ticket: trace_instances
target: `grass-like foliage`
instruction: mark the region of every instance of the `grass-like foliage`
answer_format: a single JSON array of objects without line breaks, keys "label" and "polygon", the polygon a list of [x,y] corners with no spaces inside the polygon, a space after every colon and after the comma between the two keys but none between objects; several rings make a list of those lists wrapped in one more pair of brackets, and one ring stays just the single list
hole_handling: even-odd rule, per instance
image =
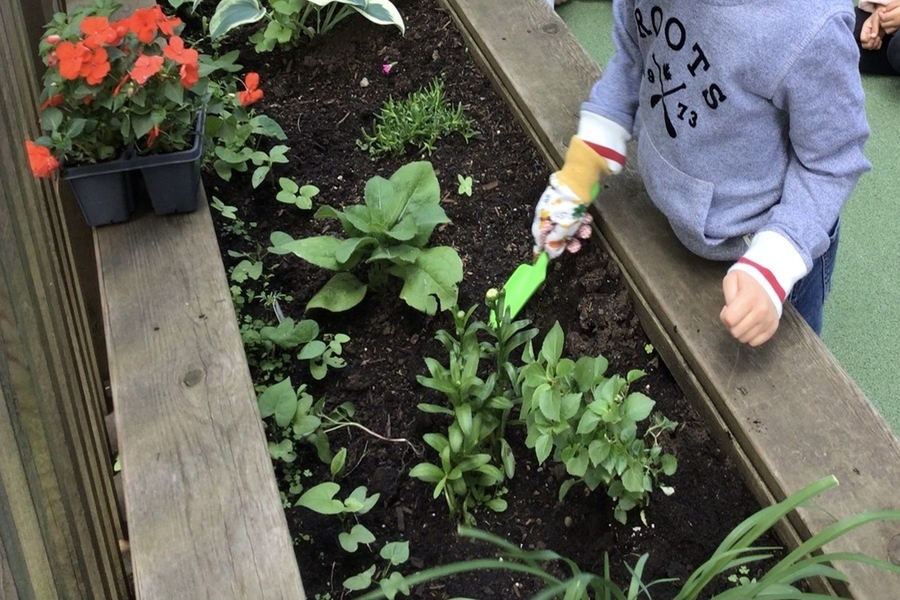
[{"label": "grass-like foliage", "polygon": [[[626,589],[610,580],[609,565],[607,560],[603,575],[582,572],[574,561],[549,550],[527,551],[495,535],[462,525],[459,534],[491,543],[499,549],[496,557],[466,560],[421,571],[405,577],[405,582],[410,588],[437,579],[478,570],[499,569],[530,575],[544,582],[545,588],[531,600],[548,600],[562,597],[566,600],[627,600],[652,599],[651,588],[658,583],[675,581],[670,579],[644,582],[642,576],[649,557],[644,553],[630,570],[632,577]],[[710,600],[737,600],[774,599],[825,600],[833,597],[799,590],[797,583],[809,577],[822,577],[847,582],[846,576],[829,564],[835,561],[853,561],[900,574],[900,567],[859,553],[839,552],[822,552],[823,546],[868,523],[890,520],[900,520],[900,510],[886,510],[862,513],[840,520],[825,528],[788,554],[757,580],[743,578],[738,586],[712,596]],[[709,583],[719,576],[744,566],[770,558],[772,548],[753,546],[760,537],[788,514],[838,483],[834,476],[828,476],[800,490],[781,502],[760,510],[737,526],[722,542],[710,559],[696,569],[683,585],[674,600],[693,600],[700,598]],[[547,563],[560,562],[572,575],[567,579],[561,579],[548,571]],[[394,589],[380,589],[362,596],[357,600],[374,600],[397,595]]]},{"label": "grass-like foliage", "polygon": [[[431,164],[427,162],[414,162],[401,167],[388,179],[375,176],[365,184],[364,203],[348,206],[341,211],[326,205],[317,210],[314,217],[336,219],[341,223],[345,235],[344,239],[329,235],[317,236],[295,240],[289,234],[275,231],[271,234],[269,251],[276,254],[294,254],[312,264],[337,272],[308,303],[306,308],[320,308],[336,312],[347,310],[362,302],[370,286],[383,287],[392,276],[403,281],[400,297],[411,307],[429,314],[455,306],[458,294],[458,285],[462,278],[462,263],[456,251],[448,246],[426,247],[435,228],[450,221],[440,204],[439,184]],[[353,272],[362,262],[368,265],[368,283],[361,282]]]},{"label": "grass-like foliage", "polygon": [[458,132],[467,142],[477,134],[470,119],[465,115],[461,104],[451,105],[445,96],[443,83],[436,77],[429,86],[411,93],[403,100],[395,100],[391,98],[385,102],[375,118],[373,133],[362,130],[362,139],[357,141],[358,146],[369,153],[373,160],[385,155],[401,156],[410,145],[429,155],[435,151],[437,140]]}]

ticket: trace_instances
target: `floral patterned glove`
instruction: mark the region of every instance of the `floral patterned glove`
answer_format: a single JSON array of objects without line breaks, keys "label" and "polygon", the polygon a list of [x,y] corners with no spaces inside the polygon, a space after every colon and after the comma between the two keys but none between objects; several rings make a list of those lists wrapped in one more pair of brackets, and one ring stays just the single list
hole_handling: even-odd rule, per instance
[{"label": "floral patterned glove", "polygon": [[532,226],[532,233],[535,241],[534,250],[535,259],[542,251],[546,251],[551,259],[558,257],[565,250],[575,253],[581,248],[581,240],[590,238],[592,217],[588,212],[589,201],[584,203],[568,186],[561,183],[556,173],[550,176],[550,183],[538,201]]},{"label": "floral patterned glove", "polygon": [[587,209],[597,194],[599,177],[611,172],[606,159],[577,135],[572,137],[562,169],[551,175],[548,186],[538,201],[532,226],[534,259],[545,250],[551,259],[560,256],[565,249],[575,253],[581,249],[582,241],[590,236],[592,219]]}]

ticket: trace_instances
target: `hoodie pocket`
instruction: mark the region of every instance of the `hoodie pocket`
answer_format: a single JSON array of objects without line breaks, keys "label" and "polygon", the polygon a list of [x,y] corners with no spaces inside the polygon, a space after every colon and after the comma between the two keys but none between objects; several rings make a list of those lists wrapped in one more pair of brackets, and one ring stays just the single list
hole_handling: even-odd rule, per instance
[{"label": "hoodie pocket", "polygon": [[668,162],[660,153],[645,130],[638,140],[638,163],[642,179],[647,192],[653,202],[667,218],[675,233],[690,251],[703,256],[709,254],[709,248],[722,240],[708,240],[705,233],[715,186],[710,182],[698,179],[684,173]]}]

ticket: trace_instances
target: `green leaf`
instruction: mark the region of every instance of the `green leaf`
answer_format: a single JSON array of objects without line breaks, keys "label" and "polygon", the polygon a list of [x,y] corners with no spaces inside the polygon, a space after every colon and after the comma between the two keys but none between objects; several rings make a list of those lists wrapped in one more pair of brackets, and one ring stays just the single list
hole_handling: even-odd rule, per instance
[{"label": "green leaf", "polygon": [[344,503],[334,498],[341,488],[337,483],[331,482],[323,482],[304,492],[297,501],[297,506],[302,506],[320,514],[326,515],[343,513],[345,509]]},{"label": "green leaf", "polygon": [[589,465],[589,458],[588,453],[583,450],[581,450],[571,459],[565,462],[567,473],[575,477],[583,477],[585,474]]},{"label": "green leaf", "polygon": [[594,432],[601,421],[601,419],[597,414],[587,409],[583,414],[578,424],[576,432],[579,435],[585,435]]},{"label": "green leaf", "polygon": [[442,480],[445,474],[440,468],[430,463],[421,463],[412,468],[409,474],[409,476],[430,483],[436,483]]},{"label": "green leaf", "polygon": [[287,378],[282,381],[267,388],[260,396],[258,400],[259,411],[262,418],[266,418],[275,414],[276,423],[281,427],[285,427],[289,425],[293,419],[297,406],[297,396],[295,391],[292,386],[290,378]]},{"label": "green leaf", "polygon": [[647,418],[655,405],[654,401],[645,395],[639,392],[635,392],[628,395],[624,403],[624,414],[629,418],[637,422]]},{"label": "green leaf", "polygon": [[372,565],[369,569],[347,579],[343,583],[343,587],[351,591],[357,591],[366,589],[372,585],[372,578],[376,570],[376,566]]},{"label": "green leaf", "polygon": [[665,475],[670,476],[676,472],[677,468],[677,458],[671,454],[666,453],[662,455],[660,459],[663,471]]},{"label": "green leaf", "polygon": [[367,291],[367,286],[350,273],[337,273],[308,302],[306,309],[321,308],[334,312],[341,312],[349,309],[359,304],[365,296]]},{"label": "green leaf", "polygon": [[350,553],[355,552],[360,544],[368,544],[376,542],[375,536],[364,526],[357,523],[352,528],[350,532],[343,532],[339,534],[339,540],[340,544],[344,550]]},{"label": "green leaf", "polygon": [[641,493],[645,490],[643,484],[644,474],[642,468],[638,465],[631,465],[622,475],[622,484],[627,491],[635,493]]},{"label": "green leaf", "polygon": [[343,266],[355,265],[360,259],[363,253],[367,248],[378,247],[378,243],[376,239],[372,237],[354,237],[343,241],[338,247],[335,252],[335,258],[337,262]]},{"label": "green leaf", "polygon": [[380,552],[380,556],[391,563],[394,566],[405,563],[409,558],[409,541],[402,541],[400,542],[392,542],[385,544],[385,545]]},{"label": "green leaf", "polygon": [[472,408],[470,404],[463,404],[455,408],[455,415],[461,431],[465,437],[471,437],[473,425]]},{"label": "green leaf", "polygon": [[268,250],[275,254],[293,254],[310,263],[323,268],[335,271],[340,270],[341,266],[335,258],[335,253],[343,240],[330,236],[316,236],[288,241],[286,233],[277,236],[277,245],[272,238],[276,236],[273,232],[269,239],[274,243]]},{"label": "green leaf", "polygon": [[412,215],[406,215],[394,226],[387,231],[387,235],[393,239],[400,241],[408,241],[413,239],[418,232],[418,230],[416,222]]},{"label": "green leaf", "polygon": [[289,350],[294,348],[301,344],[308,342],[318,335],[318,326],[316,322],[310,319],[306,319],[296,323],[291,317],[287,317],[275,327],[267,326],[260,329],[260,335],[262,339],[270,341],[277,345],[281,348]]},{"label": "green leaf", "polygon": [[543,434],[537,437],[535,448],[536,455],[540,465],[549,457],[549,456],[553,448],[553,444],[552,437],[548,434]]},{"label": "green leaf", "polygon": [[233,29],[242,25],[254,23],[260,20],[266,15],[266,11],[257,0],[222,0],[217,4],[216,9],[209,23],[209,37],[214,40],[226,34]]},{"label": "green leaf", "polygon": [[276,444],[272,442],[267,443],[269,455],[274,459],[283,461],[287,463],[292,463],[298,457],[294,451],[292,441],[288,439],[283,439],[280,443]]},{"label": "green leaf", "polygon": [[563,330],[557,320],[545,338],[541,350],[541,356],[547,361],[548,365],[552,366],[557,364],[562,354],[564,339]]},{"label": "green leaf", "polygon": [[400,244],[388,247],[381,246],[375,249],[372,253],[368,262],[373,262],[383,260],[389,261],[393,263],[399,263],[414,264],[424,250],[405,244]]},{"label": "green leaf", "polygon": [[389,272],[405,281],[399,296],[412,307],[430,315],[436,314],[439,302],[440,310],[448,310],[457,304],[458,286],[463,276],[461,259],[453,248],[442,246],[422,250],[414,265],[394,265]]},{"label": "green leaf", "polygon": [[335,477],[343,471],[346,464],[347,452],[347,448],[342,448],[339,452],[335,454],[330,464],[330,470],[332,477]]},{"label": "green leaf", "polygon": [[298,360],[312,360],[321,357],[328,347],[322,340],[313,340],[304,345],[304,346],[298,354],[297,357]]}]

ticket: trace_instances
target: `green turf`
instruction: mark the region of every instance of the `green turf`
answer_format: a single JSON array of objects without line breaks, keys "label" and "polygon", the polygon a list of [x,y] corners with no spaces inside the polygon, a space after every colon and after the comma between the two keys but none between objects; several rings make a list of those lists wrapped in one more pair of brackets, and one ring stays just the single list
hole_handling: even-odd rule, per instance
[{"label": "green turf", "polygon": [[[844,211],[838,259],[831,295],[826,305],[823,341],[895,431],[900,432],[900,324],[900,183],[900,77],[863,76],[872,135],[867,146],[867,154],[873,165],[872,171],[864,175]],[[614,51],[611,36],[612,11],[610,0],[571,0],[557,8],[557,12],[587,51],[602,67]]]}]

